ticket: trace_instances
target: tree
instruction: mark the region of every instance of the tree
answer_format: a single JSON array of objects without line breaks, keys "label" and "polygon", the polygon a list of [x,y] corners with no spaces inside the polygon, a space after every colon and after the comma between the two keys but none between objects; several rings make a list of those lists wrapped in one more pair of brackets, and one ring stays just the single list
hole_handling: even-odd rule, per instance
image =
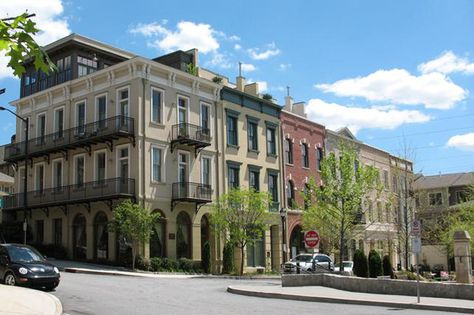
[{"label": "tree", "polygon": [[[441,231],[440,237],[441,243],[445,245],[448,253],[447,254],[451,257],[454,255],[453,250],[453,237],[455,231],[460,231],[467,230],[471,237],[474,237],[474,199],[471,200],[457,205],[451,208],[449,212],[444,214],[446,217],[444,221],[445,229]],[[474,241],[471,241],[471,252],[474,252]]]},{"label": "tree", "polygon": [[369,267],[369,277],[373,278],[377,278],[378,276],[382,276],[383,272],[382,260],[381,259],[379,253],[375,250],[371,250],[369,253],[368,261]]},{"label": "tree", "polygon": [[240,249],[241,254],[240,275],[243,275],[244,259],[244,250],[246,246],[254,244],[256,240],[261,239],[266,228],[266,220],[268,216],[268,211],[271,199],[268,193],[262,192],[258,192],[252,189],[241,190],[237,188],[231,190],[229,193],[222,195],[214,206],[213,212],[210,218],[216,232],[224,236],[229,243]]},{"label": "tree", "polygon": [[358,277],[362,277],[367,278],[368,276],[368,261],[366,256],[362,250],[359,249],[355,251],[353,260],[354,262],[354,274]]},{"label": "tree", "polygon": [[14,76],[20,77],[26,71],[23,64],[27,61],[32,58],[34,59],[34,65],[36,69],[46,73],[56,69],[54,63],[50,60],[48,56],[36,42],[32,36],[36,35],[39,31],[36,27],[36,23],[30,19],[35,15],[26,12],[18,16],[10,18],[5,18],[0,20],[0,51],[6,51],[5,55],[10,59],[7,66],[14,70]]},{"label": "tree", "polygon": [[392,278],[394,277],[393,270],[393,265],[392,267],[391,259],[389,255],[385,255],[383,258],[383,263],[382,261],[383,267],[383,275],[385,276],[389,276]]},{"label": "tree", "polygon": [[360,226],[364,212],[362,205],[371,200],[372,192],[381,192],[381,187],[378,181],[379,176],[376,167],[360,164],[355,149],[341,142],[338,151],[338,156],[332,151],[321,163],[321,174],[322,186],[316,185],[314,179],[310,179],[309,186],[304,195],[305,201],[308,205],[308,209],[303,213],[303,224],[306,229],[319,229],[321,235],[328,239],[332,246],[338,246],[340,252],[339,265],[343,266],[343,258],[345,253],[346,243],[352,235],[356,227]]},{"label": "tree", "polygon": [[127,200],[115,206],[114,211],[114,217],[108,226],[112,230],[128,239],[132,245],[132,269],[135,269],[135,260],[137,253],[139,244],[145,243],[149,240],[153,233],[153,228],[160,216],[158,212],[151,213],[149,209],[142,207],[139,203],[134,203],[129,200]]}]

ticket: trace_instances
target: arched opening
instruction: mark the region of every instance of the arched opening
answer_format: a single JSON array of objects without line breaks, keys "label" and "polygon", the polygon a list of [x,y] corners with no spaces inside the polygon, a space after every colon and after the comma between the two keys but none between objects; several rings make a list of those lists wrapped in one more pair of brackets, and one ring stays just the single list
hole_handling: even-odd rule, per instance
[{"label": "arched opening", "polygon": [[176,243],[176,248],[177,258],[191,258],[191,221],[189,216],[185,211],[178,213],[177,220]]},{"label": "arched opening", "polygon": [[301,225],[296,225],[293,229],[290,236],[290,252],[291,258],[293,258],[297,255],[301,253],[306,253],[306,248],[305,248],[303,231]]},{"label": "arched opening", "polygon": [[203,215],[205,216],[202,216],[200,225],[201,229],[201,257],[203,257],[203,253],[204,245],[209,242],[210,237],[210,233],[208,216],[207,215]]},{"label": "arched opening", "polygon": [[162,211],[158,210],[154,210],[160,214],[160,218],[155,224],[153,228],[153,234],[150,240],[150,257],[159,257],[163,258],[167,256],[166,253],[166,219]]},{"label": "arched opening", "polygon": [[93,232],[94,230],[94,260],[108,260],[108,253],[109,249],[108,242],[108,229],[107,231],[108,218],[104,212],[98,212],[94,219]]},{"label": "arched opening", "polygon": [[82,214],[77,214],[73,221],[73,258],[76,260],[86,260],[87,256],[87,242],[86,221],[86,217]]}]

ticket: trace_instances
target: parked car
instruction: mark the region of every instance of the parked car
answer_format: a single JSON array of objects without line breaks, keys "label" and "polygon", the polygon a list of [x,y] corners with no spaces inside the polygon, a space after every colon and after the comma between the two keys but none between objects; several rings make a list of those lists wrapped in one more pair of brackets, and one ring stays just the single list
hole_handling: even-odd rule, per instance
[{"label": "parked car", "polygon": [[44,288],[49,291],[52,290],[58,286],[60,281],[60,276],[59,269],[55,266],[47,261],[37,250],[30,246],[18,244],[0,244],[0,280],[2,280],[5,285],[15,285],[42,288]]},{"label": "parked car", "polygon": [[302,254],[298,255],[289,261],[285,263],[283,268],[285,273],[293,273],[297,272],[297,266],[299,263],[300,271],[303,272],[332,272],[334,269],[334,265],[331,258],[324,254],[315,253],[317,254]]},{"label": "parked car", "polygon": [[[343,274],[346,275],[352,276],[353,274],[353,270],[354,262],[352,261],[343,261],[343,266],[344,266],[343,270]],[[339,263],[336,263],[334,268],[334,272],[338,273],[340,270]]]}]

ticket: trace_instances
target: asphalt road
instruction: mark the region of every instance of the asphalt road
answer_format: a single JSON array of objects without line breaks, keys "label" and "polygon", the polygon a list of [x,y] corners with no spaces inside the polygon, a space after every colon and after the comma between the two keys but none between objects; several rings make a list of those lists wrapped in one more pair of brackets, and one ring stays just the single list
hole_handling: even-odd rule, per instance
[{"label": "asphalt road", "polygon": [[332,314],[358,314],[362,315],[375,314],[406,315],[443,314],[439,312],[410,310],[343,304],[338,304],[307,302],[259,298],[231,294],[226,292],[226,288],[230,285],[253,285],[258,281],[258,285],[278,285],[278,281],[214,279],[197,278],[187,279],[149,278],[63,273],[60,286],[52,293],[60,299],[66,314],[128,315],[133,314],[247,314]]}]

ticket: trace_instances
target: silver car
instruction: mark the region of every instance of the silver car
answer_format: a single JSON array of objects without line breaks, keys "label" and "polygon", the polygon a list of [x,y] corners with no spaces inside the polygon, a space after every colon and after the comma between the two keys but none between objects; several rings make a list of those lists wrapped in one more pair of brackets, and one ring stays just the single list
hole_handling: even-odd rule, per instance
[{"label": "silver car", "polygon": [[316,254],[302,254],[298,255],[289,261],[285,263],[283,268],[285,273],[293,273],[297,272],[297,267],[299,264],[300,272],[330,272],[334,271],[334,265],[332,259],[328,256],[324,254],[314,253]]}]

